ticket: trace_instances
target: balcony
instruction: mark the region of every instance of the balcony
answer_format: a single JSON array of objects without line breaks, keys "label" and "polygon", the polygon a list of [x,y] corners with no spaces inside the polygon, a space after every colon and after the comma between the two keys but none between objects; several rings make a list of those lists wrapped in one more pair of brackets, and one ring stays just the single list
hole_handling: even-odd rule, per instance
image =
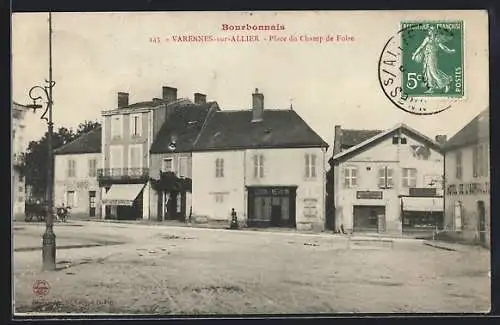
[{"label": "balcony", "polygon": [[97,181],[101,182],[131,183],[143,182],[147,181],[149,174],[149,168],[106,168],[104,169],[97,169]]}]

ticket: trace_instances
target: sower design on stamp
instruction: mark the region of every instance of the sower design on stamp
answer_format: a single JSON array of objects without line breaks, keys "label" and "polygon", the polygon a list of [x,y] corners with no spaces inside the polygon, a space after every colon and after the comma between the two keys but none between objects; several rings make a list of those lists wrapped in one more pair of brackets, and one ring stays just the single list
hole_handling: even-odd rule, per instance
[{"label": "sower design on stamp", "polygon": [[402,22],[402,53],[403,75],[402,82],[403,92],[409,96],[415,97],[420,96],[433,96],[460,97],[464,96],[463,72],[463,25],[461,21],[454,21],[450,22]]},{"label": "sower design on stamp", "polygon": [[463,30],[463,25],[461,21],[441,22],[420,21],[422,22],[403,22],[399,31],[388,40],[384,46],[379,60],[378,71],[379,83],[386,97],[397,107],[409,113],[419,115],[429,115],[439,113],[451,107],[457,102],[465,99],[464,90]]}]

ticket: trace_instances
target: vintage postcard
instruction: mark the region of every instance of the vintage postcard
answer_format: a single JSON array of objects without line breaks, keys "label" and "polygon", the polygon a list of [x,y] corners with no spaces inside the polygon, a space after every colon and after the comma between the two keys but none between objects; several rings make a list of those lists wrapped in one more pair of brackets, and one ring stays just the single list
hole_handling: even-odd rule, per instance
[{"label": "vintage postcard", "polygon": [[490,311],[490,177],[488,16],[486,11],[258,11],[250,12],[203,12],[13,13],[12,18],[12,167],[13,309],[15,316],[86,314],[109,315],[330,315],[365,313],[486,313]]}]

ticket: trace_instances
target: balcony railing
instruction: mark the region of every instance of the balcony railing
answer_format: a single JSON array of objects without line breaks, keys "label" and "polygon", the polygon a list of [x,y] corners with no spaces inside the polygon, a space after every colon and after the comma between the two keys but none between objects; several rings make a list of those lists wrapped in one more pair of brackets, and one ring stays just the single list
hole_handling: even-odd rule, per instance
[{"label": "balcony railing", "polygon": [[147,179],[149,174],[149,168],[106,168],[104,169],[97,169],[97,178],[99,181],[106,180],[132,180]]}]

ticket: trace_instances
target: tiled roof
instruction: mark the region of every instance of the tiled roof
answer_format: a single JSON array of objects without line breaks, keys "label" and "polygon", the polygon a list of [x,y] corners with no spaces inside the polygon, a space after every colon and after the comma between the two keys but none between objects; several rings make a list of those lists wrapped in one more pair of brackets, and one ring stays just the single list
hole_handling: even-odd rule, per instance
[{"label": "tiled roof", "polygon": [[95,153],[101,153],[101,146],[102,128],[98,127],[80,136],[74,140],[54,150],[54,154],[60,154],[58,155],[67,154],[72,154]]},{"label": "tiled roof", "polygon": [[204,151],[209,150],[243,149],[250,148],[282,148],[305,147],[327,147],[327,143],[309,127],[307,123],[293,110],[263,110],[263,120],[259,122],[252,122],[252,110],[241,110],[239,111],[218,111],[209,119],[207,125],[202,131],[197,142],[194,147],[194,150]]},{"label": "tiled roof", "polygon": [[447,141],[444,147],[445,151],[448,150],[473,144],[478,143],[480,140],[489,139],[489,109],[486,109],[477,116]]},{"label": "tiled roof", "polygon": [[[173,108],[173,113],[168,117],[166,122],[162,126],[152,144],[150,152],[155,153],[184,152],[192,151],[193,144],[197,137],[202,127],[206,117],[209,111],[212,106],[218,107],[216,102],[208,102],[203,104],[176,104]],[[175,148],[173,151],[170,146],[175,140]]]},{"label": "tiled roof", "polygon": [[342,134],[341,138],[342,142],[341,144],[343,149],[352,147],[380,133],[385,132],[382,130],[362,130],[346,129],[342,129]]}]

